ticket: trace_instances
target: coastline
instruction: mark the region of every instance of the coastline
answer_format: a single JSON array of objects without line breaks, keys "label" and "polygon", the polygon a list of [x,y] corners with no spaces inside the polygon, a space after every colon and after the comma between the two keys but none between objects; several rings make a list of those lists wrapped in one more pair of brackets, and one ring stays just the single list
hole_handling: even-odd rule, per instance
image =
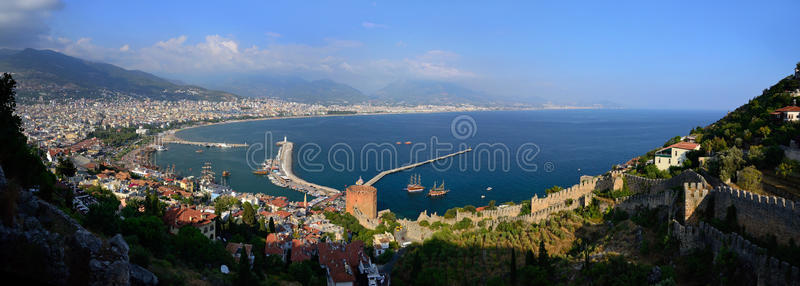
[{"label": "coastline", "polygon": [[180,137],[177,137],[177,133],[182,131],[199,127],[236,123],[258,121],[292,119],[313,118],[336,117],[362,116],[377,115],[388,115],[411,114],[432,114],[447,113],[470,112],[483,112],[506,111],[533,111],[556,110],[589,110],[606,109],[608,108],[585,107],[570,107],[566,108],[540,108],[498,109],[459,111],[430,111],[408,112],[384,112],[364,113],[342,114],[301,115],[297,116],[280,116],[240,119],[226,120],[218,122],[208,122],[196,123],[190,126],[166,130],[162,132],[171,132],[176,138],[181,139]]}]

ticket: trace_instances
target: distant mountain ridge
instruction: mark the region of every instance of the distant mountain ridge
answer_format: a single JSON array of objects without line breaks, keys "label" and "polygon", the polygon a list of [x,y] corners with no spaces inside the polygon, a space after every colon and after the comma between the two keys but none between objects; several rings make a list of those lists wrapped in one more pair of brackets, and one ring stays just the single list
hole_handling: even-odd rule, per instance
[{"label": "distant mountain ridge", "polygon": [[253,97],[266,97],[310,104],[322,104],[326,105],[337,104],[353,104],[366,102],[369,98],[363,93],[357,89],[345,84],[326,79],[309,81],[299,77],[289,76],[245,75],[218,82],[209,82],[209,84],[217,88],[231,91],[241,95]]},{"label": "distant mountain ridge", "polygon": [[180,85],[154,75],[139,70],[127,70],[112,64],[92,62],[69,56],[50,50],[43,50],[27,49],[20,51],[2,49],[0,53],[0,72],[12,72],[18,84],[18,93],[20,97],[67,98],[91,98],[129,96],[137,98],[144,98],[164,100],[175,100],[188,99],[217,101],[235,99],[236,95],[226,92],[210,90],[201,87],[190,85]]},{"label": "distant mountain ridge", "polygon": [[380,102],[411,105],[426,104],[473,104],[482,105],[492,103],[492,97],[485,93],[473,90],[454,83],[434,81],[412,80],[403,80],[391,83],[374,93],[373,100]]}]

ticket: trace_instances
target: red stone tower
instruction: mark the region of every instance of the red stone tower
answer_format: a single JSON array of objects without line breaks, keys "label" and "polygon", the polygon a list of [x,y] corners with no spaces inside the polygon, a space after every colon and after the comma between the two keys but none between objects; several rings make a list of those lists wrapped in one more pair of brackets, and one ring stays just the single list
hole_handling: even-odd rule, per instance
[{"label": "red stone tower", "polygon": [[359,181],[354,185],[347,187],[346,192],[346,211],[351,214],[355,215],[354,209],[358,209],[366,218],[377,218],[377,189],[371,186],[363,185],[363,181],[359,177]]}]

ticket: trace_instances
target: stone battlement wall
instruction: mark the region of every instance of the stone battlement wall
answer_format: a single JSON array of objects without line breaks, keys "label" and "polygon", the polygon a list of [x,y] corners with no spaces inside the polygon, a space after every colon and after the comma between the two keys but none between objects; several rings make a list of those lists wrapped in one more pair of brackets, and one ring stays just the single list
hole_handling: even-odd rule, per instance
[{"label": "stone battlement wall", "polygon": [[756,237],[765,237],[773,234],[779,242],[786,244],[791,240],[800,243],[800,210],[795,202],[781,198],[754,194],[749,192],[728,187],[721,187],[713,190],[714,210],[714,217],[724,219],[730,206],[735,206],[738,224],[744,227],[745,232]]},{"label": "stone battlement wall", "polygon": [[695,227],[691,226],[684,226],[673,220],[672,222],[673,236],[680,240],[680,248],[681,254],[686,254],[693,249],[699,249],[710,248],[716,255],[724,245],[733,252],[737,254],[740,261],[750,264],[755,271],[758,281],[758,285],[800,285],[800,272],[797,267],[773,257],[767,255],[766,250],[752,243],[736,233],[724,233],[710,225],[700,222],[699,226]]},{"label": "stone battlement wall", "polygon": [[568,199],[573,199],[571,200],[576,201],[595,190],[597,183],[600,179],[600,177],[592,177],[591,179],[583,180],[578,184],[577,184],[558,192],[549,194],[545,197],[540,198],[535,194],[531,200],[531,214],[547,208],[550,206],[562,203]]},{"label": "stone battlement wall", "polygon": [[638,208],[654,208],[672,205],[676,192],[668,189],[665,191],[653,194],[649,193],[641,193],[615,199],[615,208],[629,212],[636,210]]},{"label": "stone battlement wall", "polygon": [[728,212],[729,207],[733,206],[736,210],[737,224],[742,226],[745,232],[755,237],[764,238],[769,235],[774,235],[779,243],[788,244],[790,240],[800,241],[800,204],[784,198],[760,195],[726,186],[721,186],[715,189],[709,189],[698,184],[685,184],[685,213],[684,217],[687,222],[695,222],[699,220],[696,210],[702,210],[705,214],[710,214],[719,219],[725,219]]},{"label": "stone battlement wall", "polygon": [[635,194],[640,193],[649,192],[653,193],[676,187],[680,187],[685,183],[703,183],[704,185],[708,185],[705,179],[699,174],[691,170],[687,170],[676,176],[669,179],[651,179],[629,174],[624,174],[629,190]]}]

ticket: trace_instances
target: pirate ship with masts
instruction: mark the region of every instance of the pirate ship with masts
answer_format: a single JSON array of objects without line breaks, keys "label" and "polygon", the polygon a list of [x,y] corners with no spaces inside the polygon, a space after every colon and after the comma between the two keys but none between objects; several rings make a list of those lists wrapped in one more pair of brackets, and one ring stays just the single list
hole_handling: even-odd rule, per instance
[{"label": "pirate ship with masts", "polygon": [[449,189],[445,189],[445,185],[443,180],[442,183],[438,186],[437,186],[435,181],[434,184],[429,191],[427,195],[431,197],[438,197],[443,196],[450,192],[450,190]]},{"label": "pirate ship with masts", "polygon": [[421,192],[425,189],[421,184],[421,176],[419,175],[412,175],[406,189],[409,193]]}]

